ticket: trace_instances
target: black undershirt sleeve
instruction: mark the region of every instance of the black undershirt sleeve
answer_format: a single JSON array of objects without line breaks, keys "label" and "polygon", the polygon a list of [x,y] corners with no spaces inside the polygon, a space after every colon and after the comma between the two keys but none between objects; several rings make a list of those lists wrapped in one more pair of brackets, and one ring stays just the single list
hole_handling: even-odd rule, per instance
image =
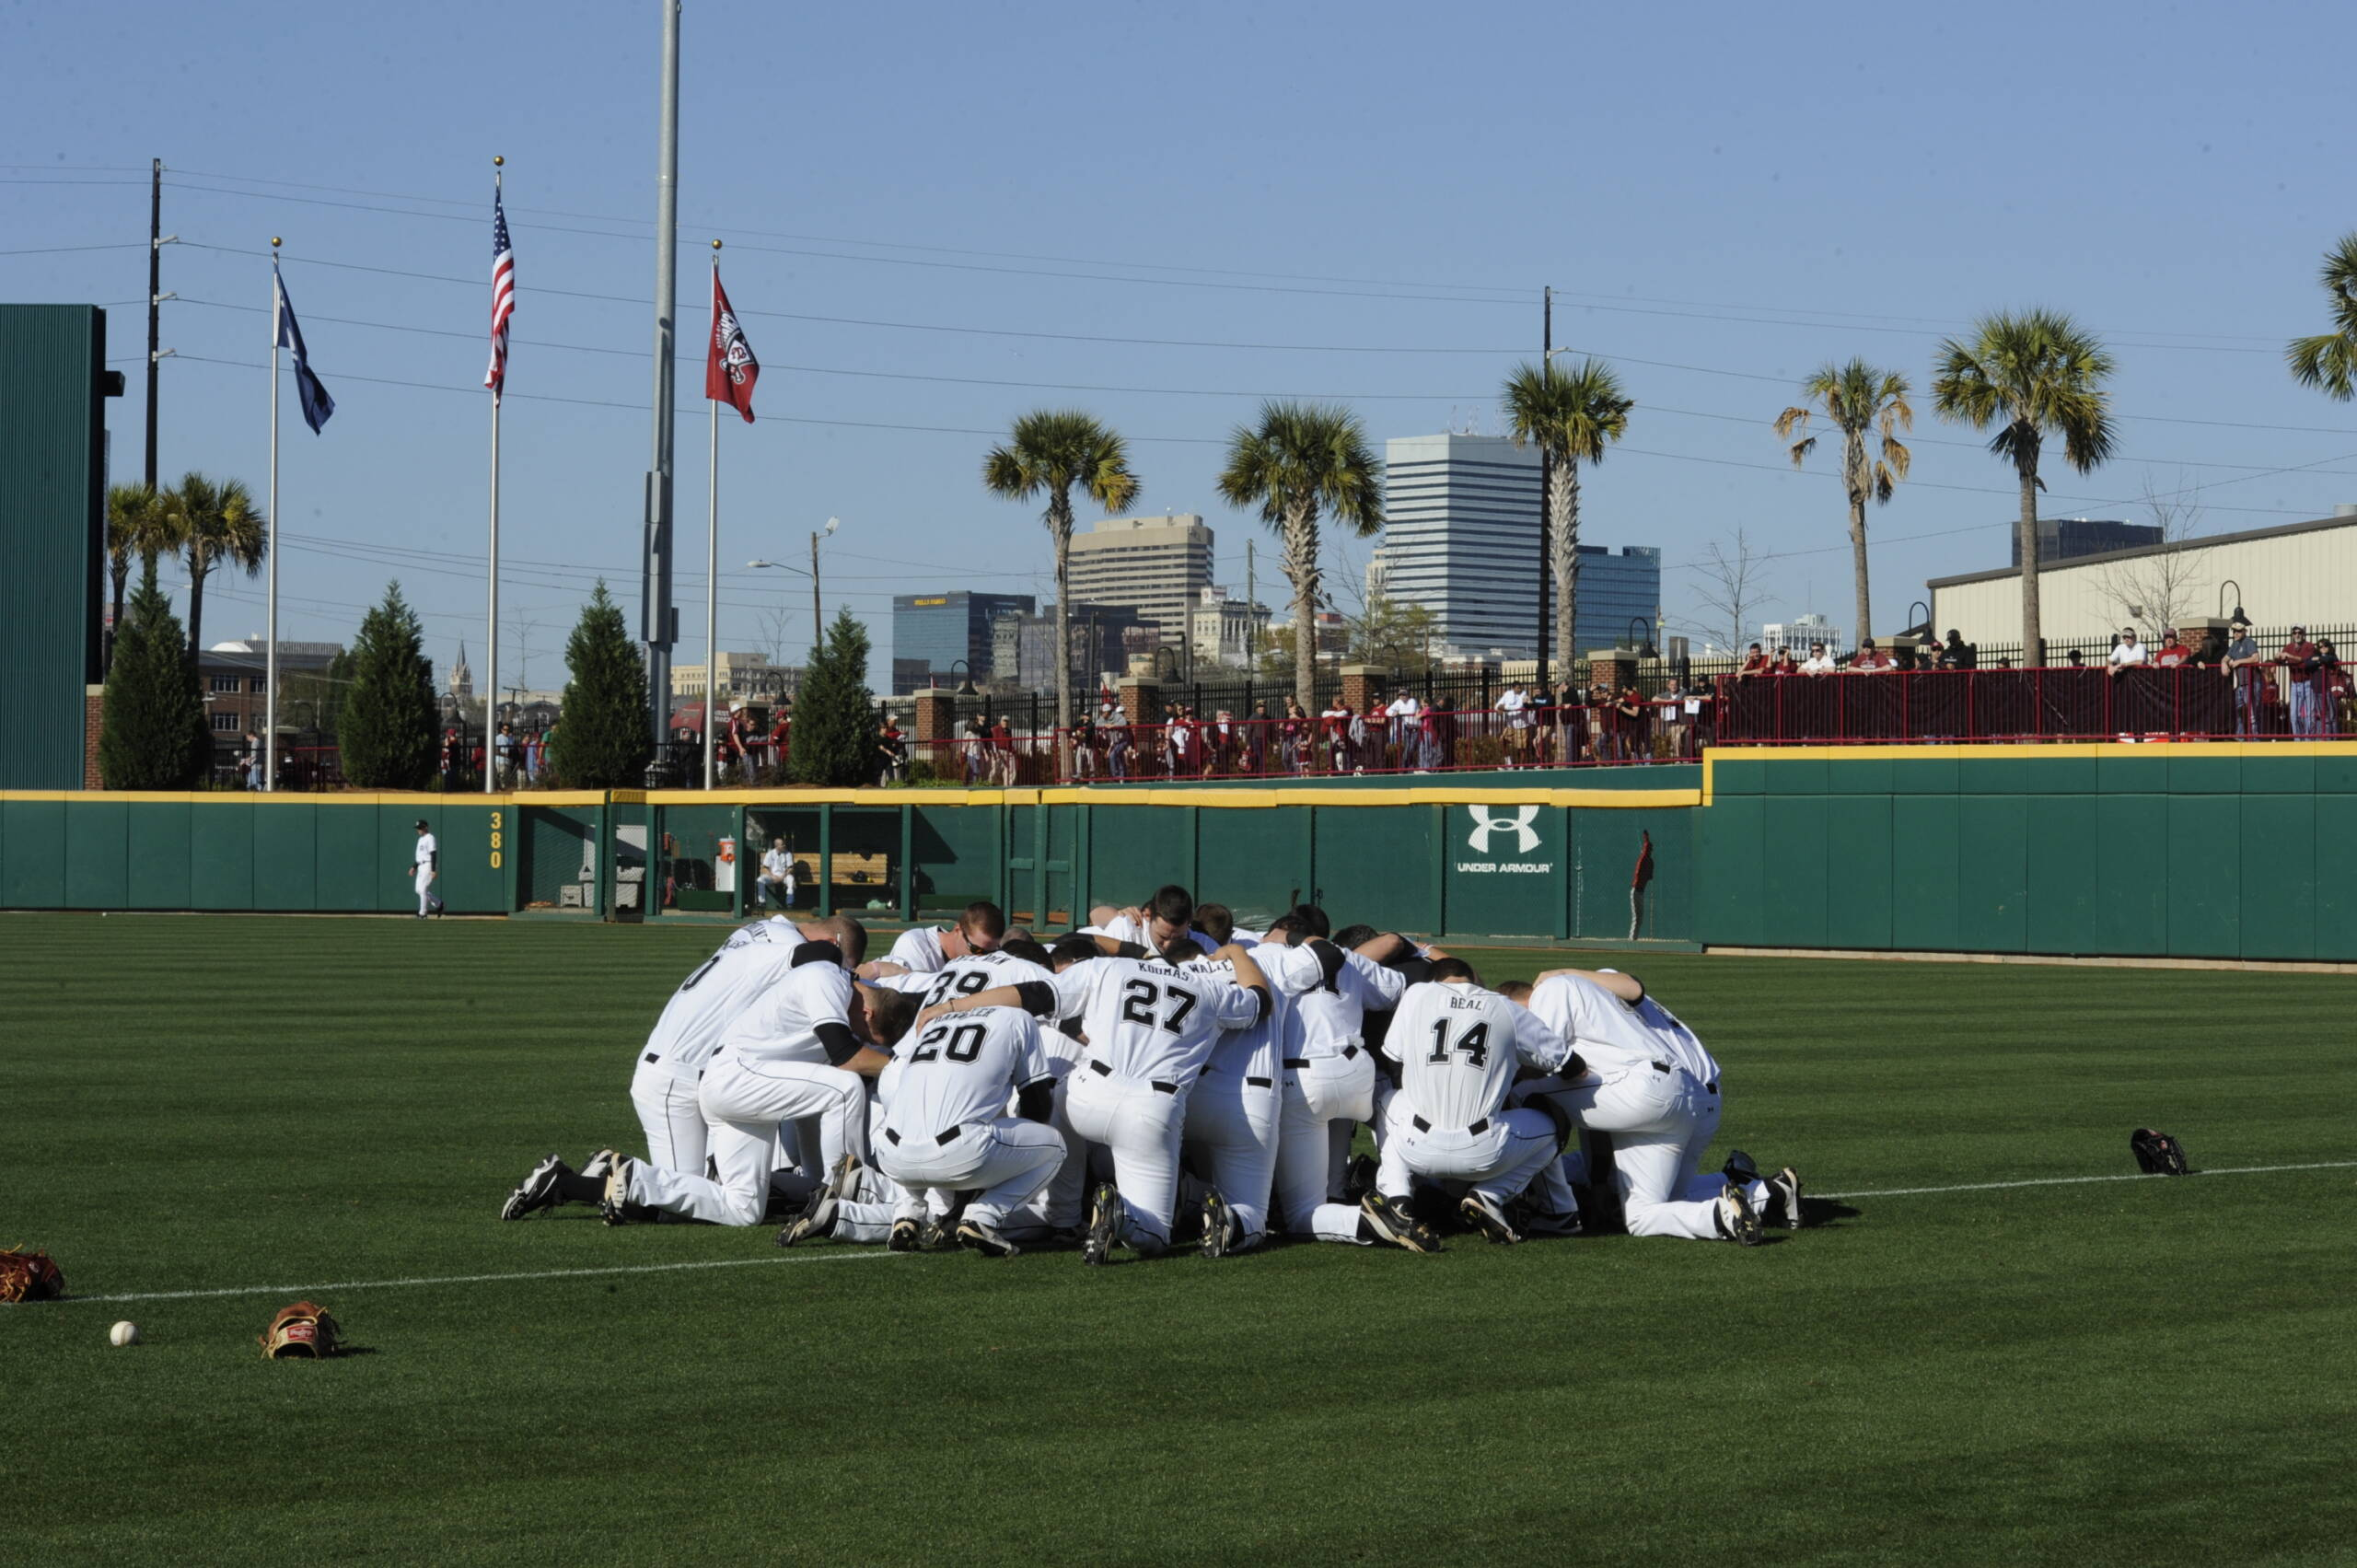
[{"label": "black undershirt sleeve", "polygon": [[1052,1109],[1052,1098],[1055,1084],[1051,1077],[1020,1087],[1017,1096],[1017,1114],[1025,1120],[1040,1123],[1048,1123]]},{"label": "black undershirt sleeve", "polygon": [[1307,946],[1319,963],[1323,973],[1321,988],[1330,993],[1338,992],[1337,980],[1345,964],[1343,951],[1329,941],[1323,939],[1313,939]]},{"label": "black undershirt sleeve", "polygon": [[844,1022],[830,1019],[819,1022],[815,1027],[814,1031],[827,1055],[830,1064],[839,1067],[857,1054],[862,1048],[862,1043]]},{"label": "black undershirt sleeve", "polygon": [[1258,1009],[1256,1023],[1264,1020],[1268,1017],[1271,1005],[1271,993],[1265,985],[1253,985],[1246,988],[1248,993],[1255,997]]},{"label": "black undershirt sleeve", "polygon": [[1113,956],[1126,958],[1140,959],[1146,958],[1152,956],[1147,948],[1142,945],[1132,942],[1121,942],[1118,946]]},{"label": "black undershirt sleeve", "polygon": [[1052,1016],[1057,1004],[1054,987],[1047,981],[1028,981],[1018,983],[1016,988],[1020,1005],[1025,1011],[1038,1016]]},{"label": "black undershirt sleeve", "polygon": [[830,963],[839,966],[842,964],[842,954],[839,946],[833,942],[819,941],[805,941],[793,954],[789,967],[797,968],[813,963]]}]

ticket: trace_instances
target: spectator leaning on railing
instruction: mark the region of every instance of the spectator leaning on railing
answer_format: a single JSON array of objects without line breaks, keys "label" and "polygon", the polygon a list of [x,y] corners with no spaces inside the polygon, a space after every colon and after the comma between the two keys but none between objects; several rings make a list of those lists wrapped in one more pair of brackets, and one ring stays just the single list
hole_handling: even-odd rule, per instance
[{"label": "spectator leaning on railing", "polygon": [[1764,652],[1760,643],[1753,642],[1736,674],[1740,678],[1747,678],[1765,675],[1771,672],[1771,661]]},{"label": "spectator leaning on railing", "polygon": [[2320,732],[2318,722],[2322,706],[2320,684],[2321,656],[2317,645],[2309,641],[2305,627],[2293,626],[2289,639],[2276,659],[2286,670],[2292,733],[2295,736],[2313,736]]},{"label": "spectator leaning on railing", "polygon": [[1860,648],[1850,663],[1849,669],[1854,673],[1879,673],[1895,668],[1895,661],[1887,652],[1879,648],[1872,637],[1862,639]]},{"label": "spectator leaning on railing", "polygon": [[2236,621],[2233,626],[2233,638],[2227,645],[2220,665],[2223,673],[2234,682],[2237,736],[2255,736],[2262,732],[2261,713],[2263,699],[2260,689],[2260,668],[2271,662],[2260,655],[2247,621]]},{"label": "spectator leaning on railing", "polygon": [[2154,654],[2153,663],[2157,668],[2173,668],[2187,665],[2193,657],[2190,651],[2184,646],[2176,629],[2166,631],[2164,644]]},{"label": "spectator leaning on railing", "polygon": [[2350,672],[2342,667],[2332,642],[2328,639],[2318,643],[2319,678],[2322,693],[2321,722],[2323,734],[2335,735],[2348,732],[2350,726],[2347,710],[2351,702],[2352,685]]},{"label": "spectator leaning on railing", "polygon": [[1838,662],[1828,653],[1823,643],[1811,644],[1809,657],[1799,666],[1799,673],[1816,675],[1836,673],[1839,668]]},{"label": "spectator leaning on railing", "polygon": [[2149,652],[2142,643],[2134,627],[2129,626],[2122,629],[2108,656],[2109,676],[2116,680],[2126,669],[2145,666],[2149,661]]}]

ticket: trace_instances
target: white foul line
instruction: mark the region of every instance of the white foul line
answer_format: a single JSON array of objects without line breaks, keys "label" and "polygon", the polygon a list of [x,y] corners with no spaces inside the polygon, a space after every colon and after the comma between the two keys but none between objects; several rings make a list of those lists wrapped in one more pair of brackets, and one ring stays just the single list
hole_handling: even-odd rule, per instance
[{"label": "white foul line", "polygon": [[[1972,1191],[2089,1183],[2166,1179],[2161,1173],[2089,1176],[1848,1192],[1804,1193],[1830,1200]],[[2334,1161],[2256,1167],[2196,1169],[2189,1174],[2198,1176],[2217,1176],[2357,1167],[2357,1161]]]},{"label": "white foul line", "polygon": [[613,1267],[344,1282],[326,1284],[239,1287],[221,1289],[64,1297],[66,1302],[123,1302],[184,1300],[256,1295],[309,1295],[356,1290],[482,1283],[596,1277],[757,1265],[869,1260],[897,1256],[881,1249],[784,1257],[757,1257]]}]

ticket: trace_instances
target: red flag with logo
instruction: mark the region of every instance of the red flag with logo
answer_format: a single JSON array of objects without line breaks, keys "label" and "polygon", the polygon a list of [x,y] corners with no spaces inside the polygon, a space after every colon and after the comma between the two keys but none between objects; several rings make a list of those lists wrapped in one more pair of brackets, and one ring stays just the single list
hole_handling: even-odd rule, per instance
[{"label": "red flag with logo", "polygon": [[706,398],[733,405],[747,423],[753,423],[752,395],[761,368],[738,323],[723,287],[715,266],[714,273],[712,326],[708,344]]}]

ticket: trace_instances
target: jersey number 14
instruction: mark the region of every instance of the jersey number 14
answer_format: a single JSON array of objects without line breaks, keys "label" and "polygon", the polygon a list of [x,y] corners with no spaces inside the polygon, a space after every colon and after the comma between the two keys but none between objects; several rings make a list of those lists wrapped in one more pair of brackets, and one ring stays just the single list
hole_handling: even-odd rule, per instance
[{"label": "jersey number 14", "polygon": [[1434,1044],[1427,1062],[1434,1064],[1446,1063],[1452,1049],[1466,1056],[1470,1066],[1479,1070],[1486,1065],[1489,1027],[1486,1021],[1477,1022],[1456,1041],[1453,1048],[1449,1039],[1451,1020],[1444,1017],[1434,1021],[1433,1028]]}]

